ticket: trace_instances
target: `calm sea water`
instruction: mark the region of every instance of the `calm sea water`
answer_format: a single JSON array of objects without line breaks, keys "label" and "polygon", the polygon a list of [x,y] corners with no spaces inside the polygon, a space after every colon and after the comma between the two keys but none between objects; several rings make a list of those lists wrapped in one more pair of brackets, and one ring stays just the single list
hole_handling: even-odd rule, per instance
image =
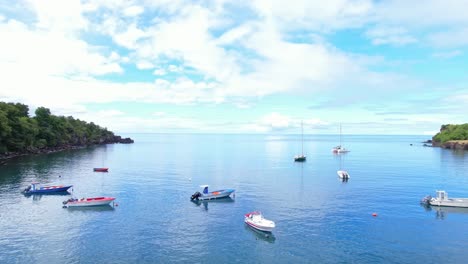
[{"label": "calm sea water", "polygon": [[[453,197],[468,197],[468,153],[425,147],[420,143],[427,136],[344,136],[344,144],[352,152],[334,156],[330,149],[338,144],[339,136],[304,136],[305,163],[293,163],[293,156],[301,152],[300,135],[202,135],[134,134],[135,144],[119,144],[15,159],[0,167],[0,263],[243,263],[465,263],[468,256],[468,209],[428,209],[419,205],[419,199],[428,194],[434,195],[436,189],[444,189]],[[61,195],[25,196],[20,193],[32,181],[54,184],[73,184],[74,197],[115,196],[118,207],[78,209],[64,209],[61,202],[70,197]],[[212,190],[219,188],[236,188],[236,198],[198,204],[190,202],[189,198],[203,184],[209,184]],[[268,218],[275,221],[277,227],[269,238],[244,225],[243,214],[258,209]],[[341,182],[335,173],[340,167],[347,170],[352,178],[347,182]],[[92,167],[110,167],[109,173],[93,173]]]}]

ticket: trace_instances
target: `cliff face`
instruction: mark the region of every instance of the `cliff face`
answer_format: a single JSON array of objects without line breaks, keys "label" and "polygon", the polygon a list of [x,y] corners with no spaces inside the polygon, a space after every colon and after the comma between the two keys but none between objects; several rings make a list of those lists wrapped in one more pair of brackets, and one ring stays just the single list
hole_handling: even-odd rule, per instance
[{"label": "cliff face", "polygon": [[446,149],[463,150],[468,150],[468,140],[452,140],[441,144],[438,142],[434,142],[433,140],[433,146],[437,147],[441,147]]}]

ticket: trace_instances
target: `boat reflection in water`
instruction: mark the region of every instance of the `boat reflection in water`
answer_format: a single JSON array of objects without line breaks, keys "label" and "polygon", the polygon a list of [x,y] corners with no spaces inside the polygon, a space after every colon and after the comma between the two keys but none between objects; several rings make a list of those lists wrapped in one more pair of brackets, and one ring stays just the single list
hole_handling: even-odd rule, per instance
[{"label": "boat reflection in water", "polygon": [[64,196],[71,195],[71,193],[67,191],[63,192],[50,193],[44,194],[24,194],[25,197],[32,197],[33,201],[39,201],[45,196]]},{"label": "boat reflection in water", "polygon": [[448,215],[453,214],[468,214],[468,208],[452,207],[443,207],[427,205],[421,205],[427,212],[434,211],[436,219],[444,220]]},{"label": "boat reflection in water", "polygon": [[73,212],[98,212],[109,211],[113,211],[116,209],[111,205],[100,205],[102,206],[97,206],[79,207],[67,207],[68,211]]},{"label": "boat reflection in water", "polygon": [[249,232],[250,233],[254,235],[257,240],[263,240],[270,243],[274,243],[276,239],[276,237],[270,232],[265,232],[252,228],[248,225],[244,225],[245,227]]},{"label": "boat reflection in water", "polygon": [[210,203],[214,204],[225,203],[231,203],[235,201],[235,200],[230,197],[224,197],[226,198],[222,198],[211,200],[191,200],[191,202],[195,204],[197,206],[203,205],[204,209],[207,210],[208,210],[208,204]]}]

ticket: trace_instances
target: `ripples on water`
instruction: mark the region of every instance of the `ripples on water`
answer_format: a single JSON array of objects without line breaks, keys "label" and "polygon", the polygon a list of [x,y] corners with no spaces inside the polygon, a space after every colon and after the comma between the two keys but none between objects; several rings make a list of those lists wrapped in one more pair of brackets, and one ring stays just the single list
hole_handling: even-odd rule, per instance
[{"label": "ripples on water", "polygon": [[[444,189],[453,197],[468,197],[468,153],[421,147],[424,137],[406,136],[345,136],[345,145],[352,152],[338,156],[330,153],[338,138],[334,136],[305,136],[304,147],[308,162],[295,164],[292,159],[300,150],[300,135],[280,136],[248,135],[140,135],[133,135],[137,143],[129,145],[114,145],[22,158],[10,161],[0,168],[0,263],[164,263],[169,262],[234,263],[283,263],[288,262],[311,263],[373,263],[377,262],[404,263],[429,263],[436,262],[463,263],[468,256],[464,246],[468,243],[468,211],[463,209],[427,208],[419,206],[419,199],[428,194],[434,195],[436,189]],[[74,196],[116,196],[117,207],[63,209],[61,202],[69,197],[59,195],[25,196],[18,193],[32,181],[54,184],[73,184]],[[189,201],[190,195],[199,189],[199,184],[210,184],[212,188],[233,188],[237,190],[235,198],[230,200],[194,203]],[[260,209],[267,218],[275,221],[277,227],[269,237],[246,226],[243,221],[243,214]],[[351,178],[348,182],[341,182],[335,172],[341,167],[349,171]],[[93,173],[92,167],[110,167],[109,173]],[[378,217],[370,216],[377,211]]]}]

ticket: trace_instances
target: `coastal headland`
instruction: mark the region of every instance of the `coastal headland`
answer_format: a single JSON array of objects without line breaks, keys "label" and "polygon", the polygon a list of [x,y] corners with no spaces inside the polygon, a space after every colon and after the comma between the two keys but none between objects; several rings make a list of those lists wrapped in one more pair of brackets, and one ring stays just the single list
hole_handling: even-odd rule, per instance
[{"label": "coastal headland", "polygon": [[436,134],[432,139],[432,146],[437,147],[441,147],[446,149],[461,150],[468,150],[468,123],[464,124],[456,125],[450,124],[442,125],[439,133]]},{"label": "coastal headland", "polygon": [[29,117],[29,106],[19,103],[12,103],[0,102],[0,165],[8,159],[20,156],[57,152],[65,150],[82,148],[93,145],[112,144],[116,143],[129,144],[135,142],[130,138],[123,138],[104,128],[91,122],[89,123],[72,117],[58,116],[52,115],[49,109],[42,107],[37,108],[33,117]]}]

